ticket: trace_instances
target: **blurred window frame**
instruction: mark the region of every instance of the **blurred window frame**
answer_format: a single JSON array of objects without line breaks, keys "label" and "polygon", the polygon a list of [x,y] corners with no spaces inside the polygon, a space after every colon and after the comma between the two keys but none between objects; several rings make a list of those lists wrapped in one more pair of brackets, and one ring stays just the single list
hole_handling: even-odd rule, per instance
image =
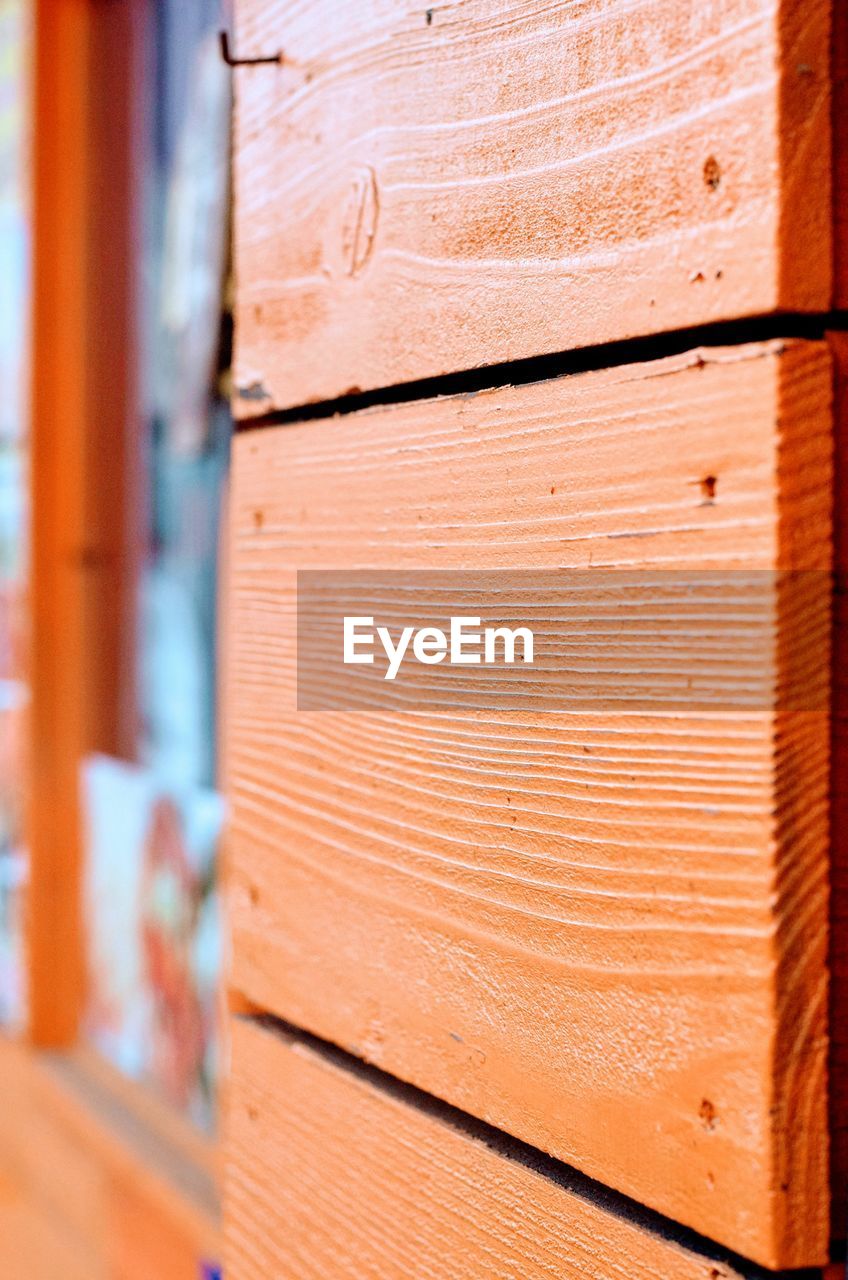
[{"label": "blurred window frame", "polygon": [[[119,673],[133,663],[135,591],[139,569],[138,530],[133,527],[142,478],[136,440],[140,419],[134,362],[124,357],[137,340],[138,311],[133,263],[141,112],[150,5],[140,0],[33,0],[31,393],[30,398],[30,617],[27,671],[31,686],[27,777],[27,843],[29,858],[26,945],[27,1023],[19,1038],[0,1037],[0,1074],[8,1080],[7,1106],[26,1130],[34,1105],[45,1123],[76,1124],[115,1201],[115,1223],[131,1186],[178,1255],[212,1262],[218,1251],[218,1145],[134,1082],[127,1080],[80,1040],[85,983],[79,778],[81,762],[94,751],[129,756],[134,749],[135,716]],[[121,1242],[103,1240],[102,1247],[113,1251]]]}]

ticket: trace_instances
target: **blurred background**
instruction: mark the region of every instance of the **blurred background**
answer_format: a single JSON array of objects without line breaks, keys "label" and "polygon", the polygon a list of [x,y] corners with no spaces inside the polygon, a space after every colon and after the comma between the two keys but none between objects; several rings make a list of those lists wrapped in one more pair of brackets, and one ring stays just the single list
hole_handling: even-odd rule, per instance
[{"label": "blurred background", "polygon": [[[116,1099],[137,1139],[122,1151],[139,1178],[163,1174],[147,1147],[151,1132],[205,1177],[200,1216],[215,1217],[214,1140],[221,1055],[218,1036],[222,947],[217,885],[223,813],[217,744],[219,555],[231,425],[228,407],[230,343],[229,265],[231,72],[221,56],[219,34],[230,18],[222,0],[0,0],[0,791],[0,1050],[8,1055],[69,1053],[97,1093]],[[215,1258],[204,1256],[195,1231],[185,1261],[143,1274],[214,1274]],[[15,1164],[14,1135],[0,1133],[0,1151],[19,1193],[32,1198],[32,1185]],[[30,1261],[28,1274],[55,1274],[55,1263]],[[111,1261],[102,1274],[130,1274]]]}]

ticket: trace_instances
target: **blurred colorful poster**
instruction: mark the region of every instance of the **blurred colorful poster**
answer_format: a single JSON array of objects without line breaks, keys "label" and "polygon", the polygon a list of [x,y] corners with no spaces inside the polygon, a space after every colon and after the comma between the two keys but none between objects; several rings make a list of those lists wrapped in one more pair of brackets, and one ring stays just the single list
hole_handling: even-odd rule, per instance
[{"label": "blurred colorful poster", "polygon": [[0,384],[3,390],[0,400],[0,438],[4,444],[21,439],[25,433],[26,370],[28,338],[29,248],[29,74],[31,6],[23,0],[0,0]]},{"label": "blurred colorful poster", "polygon": [[195,1122],[209,1130],[214,1122],[218,1043],[217,1028],[221,936],[215,874],[224,813],[223,799],[211,789],[170,789],[150,770],[109,757],[93,756],[84,764],[82,790],[86,850],[85,917],[88,941],[87,1037],[119,1070],[150,1085]]},{"label": "blurred colorful poster", "polygon": [[22,926],[26,859],[22,844],[22,803],[27,689],[21,678],[26,612],[27,559],[26,530],[28,516],[26,387],[28,354],[29,244],[29,73],[31,5],[23,0],[0,0],[0,388],[0,648],[0,1023],[7,1026],[21,1023],[24,1009]]}]

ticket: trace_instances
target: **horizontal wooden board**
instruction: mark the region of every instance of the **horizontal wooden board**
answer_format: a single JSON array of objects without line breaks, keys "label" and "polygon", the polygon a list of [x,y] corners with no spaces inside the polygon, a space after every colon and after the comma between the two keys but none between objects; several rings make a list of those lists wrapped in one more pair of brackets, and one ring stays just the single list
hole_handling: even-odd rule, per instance
[{"label": "horizontal wooden board", "polygon": [[[613,715],[598,713],[367,714],[295,711],[295,569],[383,568],[827,568],[831,557],[831,367],[824,343],[772,343],[689,355],[466,397],[405,404],[328,421],[250,431],[236,438],[233,480],[228,764],[232,793],[234,985],[257,1005],[316,1032],[768,1266],[812,1265],[823,1260],[827,1238],[826,1019],[828,722],[826,711]],[[798,624],[776,600],[778,663],[806,661],[827,686],[829,582],[818,573],[817,594]]]},{"label": "horizontal wooden board", "polygon": [[836,365],[837,432],[835,458],[834,549],[836,588],[834,596],[832,722],[831,818],[831,918],[830,963],[831,985],[830,1089],[833,1237],[844,1240],[848,1231],[848,334],[831,334],[830,339]]},{"label": "horizontal wooden board", "polygon": [[579,1182],[558,1182],[550,1174],[488,1145],[485,1134],[473,1134],[446,1109],[423,1109],[397,1091],[286,1034],[240,1020],[233,1027],[233,1075],[227,1123],[226,1274],[229,1280],[394,1280],[399,1276],[426,1276],[431,1280],[544,1280],[627,1280],[634,1276],[660,1277],[664,1280],[739,1280],[739,1271],[724,1258],[704,1255],[646,1228],[601,1197],[589,1198]]},{"label": "horizontal wooden board", "polygon": [[526,0],[474,0],[398,5],[395,0],[366,0],[346,6],[342,22],[336,0],[237,0],[237,52],[244,57],[283,52],[283,64],[238,68],[236,76],[236,319],[235,410],[241,416],[491,363],[779,309],[826,310],[831,299],[828,0],[730,0],[681,6],[676,0],[593,0],[541,6]]},{"label": "horizontal wooden board", "polygon": [[834,306],[839,309],[848,309],[848,7],[836,0],[832,8],[832,40],[833,48],[831,64],[832,84],[833,153],[834,167],[832,176],[834,220]]}]

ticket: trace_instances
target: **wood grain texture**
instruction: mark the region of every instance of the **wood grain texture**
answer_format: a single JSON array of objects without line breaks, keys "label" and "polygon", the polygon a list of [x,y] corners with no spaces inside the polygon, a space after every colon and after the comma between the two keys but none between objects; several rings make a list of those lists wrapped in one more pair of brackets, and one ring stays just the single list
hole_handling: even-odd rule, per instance
[{"label": "wood grain texture", "polygon": [[848,8],[843,0],[834,0],[832,11],[832,50],[831,69],[832,83],[833,161],[832,184],[833,188],[834,246],[834,306],[839,309],[848,309]]},{"label": "wood grain texture", "polygon": [[832,718],[831,823],[832,839],[831,864],[830,1007],[830,1096],[833,1232],[835,1239],[845,1239],[848,1228],[848,334],[830,334],[836,372],[836,423],[834,533],[835,586],[834,602]]},{"label": "wood grain texture", "polygon": [[454,1123],[444,1110],[433,1113],[281,1032],[239,1019],[233,1029],[233,1079],[227,1124],[226,1271],[229,1280],[396,1280],[403,1276],[426,1276],[433,1280],[543,1280],[624,1280],[637,1275],[670,1280],[738,1280],[739,1272],[725,1259],[706,1257],[648,1230],[604,1205],[501,1152]]},{"label": "wood grain texture", "polygon": [[[825,1081],[828,725],[826,713],[633,716],[526,714],[439,717],[295,713],[295,569],[329,567],[826,567],[830,564],[831,371],[825,344],[776,343],[708,352],[544,383],[245,433],[234,444],[229,767],[233,798],[231,903],[235,986],[257,1005],[304,1026],[766,1265],[806,1265],[823,1260],[827,1236]],[[795,641],[826,681],[828,583]],[[703,501],[701,479],[715,476],[715,500]],[[793,634],[781,616],[778,641]]]},{"label": "wood grain texture", "polygon": [[242,416],[460,369],[777,309],[826,309],[831,298],[829,107],[829,3],[825,0],[719,0],[709,5],[662,0],[596,0],[539,5],[526,0],[470,0],[417,6],[370,0],[340,9],[333,0],[237,0],[237,50],[244,56],[284,51],[284,64],[237,69],[235,250],[237,281],[235,409]]}]

